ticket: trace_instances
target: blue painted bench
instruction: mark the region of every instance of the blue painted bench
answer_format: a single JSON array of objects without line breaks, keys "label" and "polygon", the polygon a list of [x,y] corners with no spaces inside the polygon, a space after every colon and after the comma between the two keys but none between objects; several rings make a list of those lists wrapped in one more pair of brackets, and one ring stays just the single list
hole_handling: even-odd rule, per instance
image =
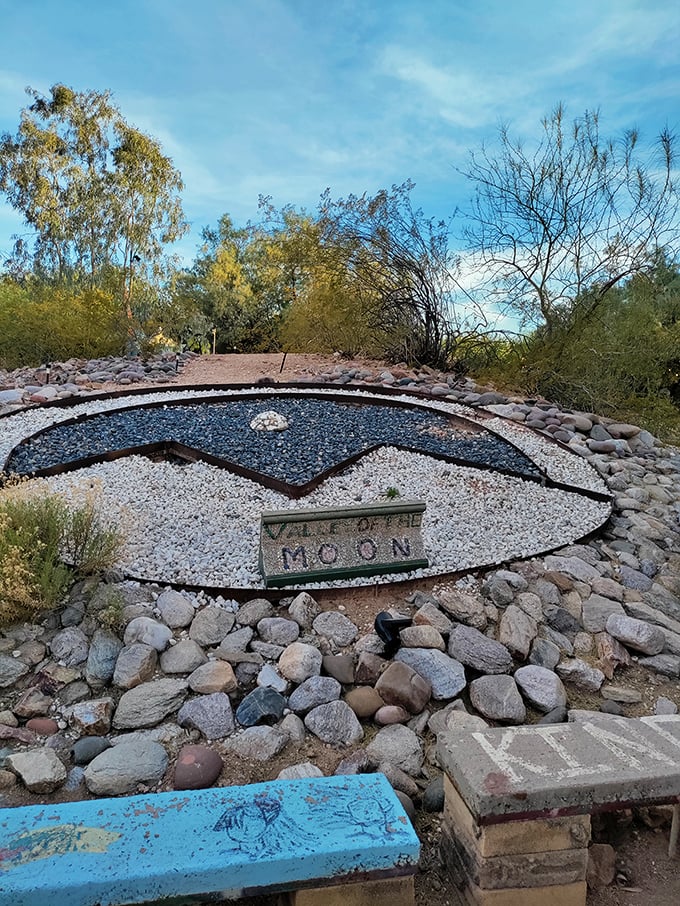
[{"label": "blue painted bench", "polygon": [[419,840],[392,789],[383,774],[275,781],[252,785],[5,809],[0,810],[0,906],[114,906],[152,902],[163,898],[207,894],[231,898],[260,893],[292,891],[296,906],[327,906],[333,899],[328,888],[342,886],[340,899],[352,903],[413,904],[413,879],[419,855]]}]

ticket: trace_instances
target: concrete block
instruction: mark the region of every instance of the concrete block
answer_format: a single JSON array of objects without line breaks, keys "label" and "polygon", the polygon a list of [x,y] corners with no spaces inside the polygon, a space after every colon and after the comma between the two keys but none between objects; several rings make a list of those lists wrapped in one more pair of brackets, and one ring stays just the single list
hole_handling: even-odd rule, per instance
[{"label": "concrete block", "polygon": [[476,849],[480,857],[486,857],[580,849],[587,847],[590,839],[590,815],[580,815],[556,818],[528,819],[479,826],[448,778],[444,777],[445,797],[444,822],[450,834],[463,838],[468,849]]},{"label": "concrete block", "polygon": [[415,899],[413,876],[403,877],[311,889],[294,891],[289,896],[290,906],[413,906]]},{"label": "concrete block", "polygon": [[585,880],[588,857],[587,849],[573,849],[548,852],[523,853],[512,855],[501,855],[484,858],[480,856],[477,850],[468,848],[464,837],[451,835],[446,827],[442,831],[441,856],[458,883],[473,884],[482,889],[501,889],[523,887],[530,888],[569,884]]},{"label": "concrete block", "polygon": [[463,737],[447,732],[438,735],[437,758],[479,825],[527,817],[593,812],[605,806],[634,804],[649,801],[673,801],[680,793],[680,715],[665,715],[639,719],[609,718],[606,723],[600,720],[545,726],[526,726],[475,731]]},{"label": "concrete block", "polygon": [[501,890],[483,890],[473,885],[469,885],[463,892],[466,902],[471,906],[586,906],[586,882],[576,882],[576,883],[538,888],[517,888]]}]

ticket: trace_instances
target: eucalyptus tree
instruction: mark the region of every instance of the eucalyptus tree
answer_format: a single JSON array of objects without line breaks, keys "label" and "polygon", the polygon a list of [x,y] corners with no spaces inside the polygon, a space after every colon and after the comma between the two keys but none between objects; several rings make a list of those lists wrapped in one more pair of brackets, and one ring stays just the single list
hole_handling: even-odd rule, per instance
[{"label": "eucalyptus tree", "polygon": [[0,138],[0,188],[34,234],[33,245],[18,237],[9,267],[23,259],[42,277],[62,283],[72,281],[94,288],[116,271],[120,299],[131,316],[135,272],[151,277],[162,261],[164,246],[178,239],[188,228],[184,221],[180,197],[183,186],[181,176],[156,140],[128,124],[107,91],[77,91],[57,83],[46,97],[31,88],[26,90],[33,102],[23,110],[16,135],[4,134]]},{"label": "eucalyptus tree", "polygon": [[674,178],[676,139],[668,129],[661,132],[654,147],[642,149],[638,132],[631,129],[615,140],[601,136],[599,114],[588,112],[569,123],[561,104],[542,122],[542,136],[532,150],[511,136],[507,126],[501,126],[498,145],[472,152],[465,174],[473,183],[475,192],[464,233],[476,268],[486,287],[488,300],[500,302],[527,323],[542,327],[549,333],[569,322],[577,306],[581,324],[584,319],[583,299],[588,299],[588,313],[594,313],[612,287],[652,268],[659,249],[673,255],[678,243],[678,196]]}]

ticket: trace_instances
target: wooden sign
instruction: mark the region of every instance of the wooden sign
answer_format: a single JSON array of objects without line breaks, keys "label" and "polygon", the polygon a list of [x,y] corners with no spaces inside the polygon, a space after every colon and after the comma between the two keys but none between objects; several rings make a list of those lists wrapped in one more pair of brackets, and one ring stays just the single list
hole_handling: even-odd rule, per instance
[{"label": "wooden sign", "polygon": [[267,587],[277,587],[308,581],[318,581],[410,571],[428,566],[421,534],[421,525],[426,503],[418,501],[398,501],[349,507],[271,511],[262,512],[260,538],[260,568]]}]

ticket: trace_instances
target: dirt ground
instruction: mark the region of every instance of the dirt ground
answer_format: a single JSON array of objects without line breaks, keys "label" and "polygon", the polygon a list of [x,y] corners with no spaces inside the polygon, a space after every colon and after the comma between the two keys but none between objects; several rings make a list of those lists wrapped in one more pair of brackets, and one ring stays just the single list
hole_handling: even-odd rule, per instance
[{"label": "dirt ground", "polygon": [[[588,893],[588,906],[680,906],[680,854],[672,860],[667,857],[668,827],[652,828],[637,820],[631,822],[625,818],[610,823],[602,842],[611,842],[617,850],[617,879],[614,885]],[[342,360],[331,356],[291,354],[272,354],[200,356],[190,361],[179,375],[171,381],[172,385],[243,383],[265,378],[278,382],[289,381],[340,365],[344,367],[361,366],[381,370],[389,366],[376,362]],[[439,859],[440,817],[419,811],[416,825],[423,847],[420,871],[416,879],[416,898],[418,906],[459,906],[461,901],[449,881]],[[404,598],[413,590],[407,582],[393,588],[382,586],[364,590],[330,591],[318,596],[323,608],[343,606],[350,617],[365,631],[371,629],[376,613],[393,605],[403,607]],[[232,764],[220,779],[221,784],[253,782],[275,776],[283,763],[266,765],[267,776],[262,776],[262,764]],[[658,696],[672,691],[639,668],[625,677],[626,685],[638,685],[644,692],[643,713],[649,713],[649,705]],[[309,741],[299,754],[317,763],[328,774],[348,752],[339,753],[317,741]],[[274,906],[277,898],[258,898],[247,902],[249,906]],[[419,590],[429,591],[435,582],[418,582]],[[578,707],[598,707],[584,700],[578,703]],[[677,695],[677,683],[672,687]]]}]

